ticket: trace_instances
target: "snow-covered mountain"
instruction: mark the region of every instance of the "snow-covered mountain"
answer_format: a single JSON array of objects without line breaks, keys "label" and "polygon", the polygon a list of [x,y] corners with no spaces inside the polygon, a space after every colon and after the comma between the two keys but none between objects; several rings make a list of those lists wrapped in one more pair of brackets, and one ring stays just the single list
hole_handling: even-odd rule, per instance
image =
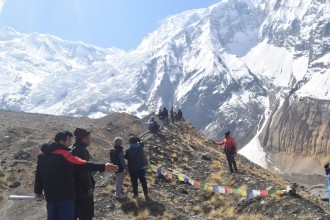
[{"label": "snow-covered mountain", "polygon": [[[293,146],[293,138],[280,138],[285,116],[297,113],[299,100],[305,100],[306,107],[319,102],[326,103],[322,106],[330,106],[330,70],[329,42],[330,38],[330,7],[329,0],[225,0],[204,9],[187,11],[169,18],[154,32],[147,35],[136,50],[127,52],[116,48],[105,49],[78,42],[68,42],[53,36],[38,34],[21,34],[6,26],[0,29],[0,95],[1,99],[0,108],[32,112],[67,115],[98,117],[116,111],[124,111],[138,115],[155,112],[163,106],[181,108],[185,118],[193,123],[200,130],[214,138],[222,138],[225,130],[231,130],[241,146],[247,145],[241,152],[257,163],[267,167],[270,161],[278,165],[274,160],[275,156],[269,157],[272,153],[293,152],[301,146]],[[312,135],[301,135],[312,145],[302,147],[299,154],[305,156],[327,156],[328,141],[316,148],[322,149],[304,154],[306,147],[315,148],[316,142],[310,139],[329,139],[330,131],[319,127],[329,124],[329,117],[325,116],[314,125],[321,130]],[[299,137],[299,129],[292,129],[298,122],[292,120],[286,129],[292,136]],[[327,116],[327,107],[320,113]],[[299,126],[305,126],[311,121],[307,121]]]}]

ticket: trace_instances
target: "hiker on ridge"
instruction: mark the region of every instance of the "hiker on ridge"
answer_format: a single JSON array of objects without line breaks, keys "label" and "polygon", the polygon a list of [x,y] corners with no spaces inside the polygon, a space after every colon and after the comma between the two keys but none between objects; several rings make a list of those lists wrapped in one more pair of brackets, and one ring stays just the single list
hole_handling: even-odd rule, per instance
[{"label": "hiker on ridge", "polygon": [[164,107],[162,113],[163,126],[168,126],[169,124],[169,118],[168,115],[169,117],[168,110],[165,108],[167,107]]},{"label": "hiker on ridge", "polygon": [[83,160],[72,155],[69,148],[71,146],[73,134],[68,131],[61,131],[56,134],[54,141],[42,145],[41,149],[38,156],[35,178],[34,189],[36,196],[41,198],[45,197],[46,201],[47,215],[47,220],[54,220],[58,219],[65,220],[71,220],[74,218],[75,208],[75,195],[73,182],[72,180],[72,176],[74,168],[86,170],[101,171],[114,172],[119,168],[109,163],[95,163]]},{"label": "hiker on ridge", "polygon": [[147,123],[148,125],[148,129],[150,133],[156,133],[160,131],[160,126],[155,119],[155,118],[153,115]]},{"label": "hiker on ridge", "polygon": [[235,158],[235,157],[237,153],[237,147],[236,142],[234,138],[230,137],[230,131],[227,131],[225,134],[225,138],[223,141],[219,142],[212,142],[216,145],[224,145],[224,149],[228,163],[230,170],[231,174],[232,173],[234,172],[233,167],[233,165],[236,173],[238,172],[236,163]]},{"label": "hiker on ridge", "polygon": [[178,121],[183,121],[184,119],[183,118],[183,114],[181,110],[182,109],[178,109],[178,111],[177,115]]},{"label": "hiker on ridge", "polygon": [[172,105],[170,112],[171,120],[172,124],[176,123],[175,122],[175,112],[173,108],[173,107]]},{"label": "hiker on ridge", "polygon": [[116,188],[115,197],[119,199],[124,199],[125,195],[122,188],[123,188],[123,183],[124,179],[127,174],[128,170],[125,159],[124,158],[124,154],[122,144],[123,139],[120,137],[116,137],[114,140],[114,146],[110,151],[110,160],[113,164],[118,166],[118,171],[116,171]]},{"label": "hiker on ridge", "polygon": [[145,168],[148,163],[144,150],[144,144],[140,139],[140,138],[135,135],[130,135],[128,142],[129,142],[129,146],[126,151],[124,156],[128,161],[128,167],[130,178],[132,183],[134,198],[138,198],[138,180],[140,181],[146,201],[150,201],[148,194],[147,179],[146,181],[145,174],[146,173]]},{"label": "hiker on ridge", "polygon": [[[73,174],[76,196],[76,207],[75,219],[79,218],[81,220],[92,220],[94,216],[94,196],[95,182],[92,171],[87,171],[75,170],[74,175]],[[84,160],[88,161],[90,160],[90,156],[89,152],[87,148],[91,143],[91,131],[84,129],[80,128],[76,128],[74,132],[75,142],[71,150],[72,154]]]}]

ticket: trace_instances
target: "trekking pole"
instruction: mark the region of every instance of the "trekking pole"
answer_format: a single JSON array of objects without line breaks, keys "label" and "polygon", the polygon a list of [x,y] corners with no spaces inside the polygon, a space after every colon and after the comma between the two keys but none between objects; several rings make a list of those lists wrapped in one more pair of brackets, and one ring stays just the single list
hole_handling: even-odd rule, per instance
[{"label": "trekking pole", "polygon": [[38,196],[21,195],[20,195],[9,195],[8,199],[11,200],[34,200],[39,201],[43,200],[43,198]]}]

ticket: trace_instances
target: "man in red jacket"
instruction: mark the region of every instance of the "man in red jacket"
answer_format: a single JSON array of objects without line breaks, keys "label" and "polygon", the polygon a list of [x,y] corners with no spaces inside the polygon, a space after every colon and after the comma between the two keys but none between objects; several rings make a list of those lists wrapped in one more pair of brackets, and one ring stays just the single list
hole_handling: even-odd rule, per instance
[{"label": "man in red jacket", "polygon": [[43,144],[38,156],[35,178],[34,192],[39,197],[43,197],[43,191],[47,204],[46,203],[47,211],[47,220],[73,220],[75,208],[75,193],[72,178],[74,168],[75,169],[98,171],[116,172],[118,168],[117,166],[110,163],[96,163],[84,160],[74,156],[70,152],[69,146],[71,145],[73,134],[70,132],[64,131],[56,134],[54,141],[44,144]]},{"label": "man in red jacket", "polygon": [[237,167],[235,159],[235,157],[237,153],[237,147],[236,142],[234,138],[230,137],[230,131],[227,131],[225,134],[225,138],[223,141],[219,142],[214,142],[215,145],[224,145],[224,149],[231,173],[233,173],[234,172],[233,167],[234,166],[235,171],[237,174]]}]

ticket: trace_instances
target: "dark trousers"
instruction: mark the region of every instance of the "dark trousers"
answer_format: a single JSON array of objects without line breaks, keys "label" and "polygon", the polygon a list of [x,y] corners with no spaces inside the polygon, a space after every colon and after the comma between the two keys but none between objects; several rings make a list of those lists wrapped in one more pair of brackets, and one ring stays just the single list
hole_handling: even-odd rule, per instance
[{"label": "dark trousers", "polygon": [[233,168],[233,164],[234,166],[235,171],[237,171],[237,167],[235,159],[235,155],[234,154],[226,153],[226,156],[231,173],[232,172],[234,172]]},{"label": "dark trousers", "polygon": [[76,198],[76,204],[75,219],[84,220],[92,220],[94,216],[94,201],[93,196],[87,197],[87,196],[84,198]]},{"label": "dark trousers", "polygon": [[46,209],[47,207],[47,220],[72,220],[74,217],[75,203],[74,199],[69,199],[71,200],[67,200],[59,202],[47,202]]},{"label": "dark trousers", "polygon": [[134,196],[137,196],[138,194],[138,180],[139,180],[142,186],[143,190],[145,196],[148,196],[148,192],[147,183],[145,176],[145,169],[140,169],[138,170],[130,171],[129,173],[132,184]]}]

